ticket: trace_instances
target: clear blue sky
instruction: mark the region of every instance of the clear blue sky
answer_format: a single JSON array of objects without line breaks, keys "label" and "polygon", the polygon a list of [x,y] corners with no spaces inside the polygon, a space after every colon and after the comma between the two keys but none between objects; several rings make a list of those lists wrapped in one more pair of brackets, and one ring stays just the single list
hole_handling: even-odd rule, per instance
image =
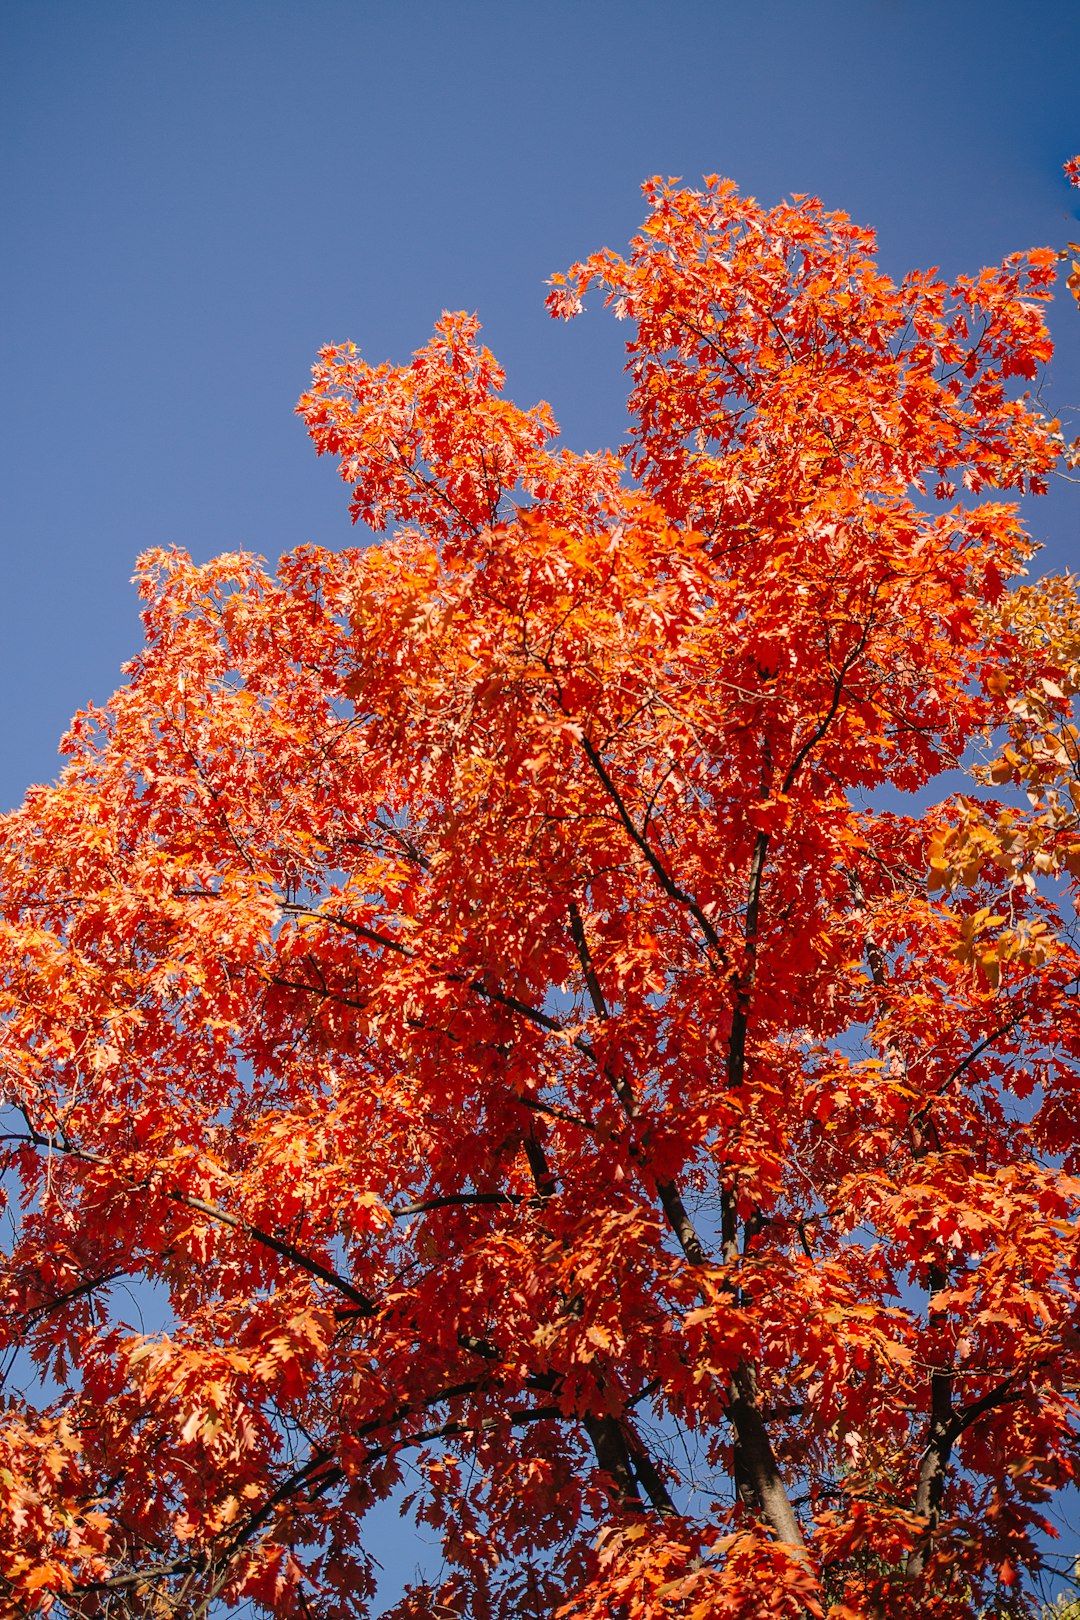
[{"label": "clear blue sky", "polygon": [[[555,0],[5,0],[0,17],[0,167],[3,177],[3,471],[0,506],[5,565],[0,806],[57,770],[56,742],[70,714],[89,699],[105,701],[141,637],[129,575],[143,546],[176,542],[200,557],[241,546],[273,558],[302,541],[348,542],[345,490],[310,448],[292,408],[320,343],[352,337],[372,359],[408,357],[444,306],[477,309],[521,403],[548,397],[575,447],[618,442],[624,422],[620,330],[601,312],[568,327],[550,322],[542,307],[544,277],[597,245],[622,246],[640,218],[639,182],[648,174],[726,173],[764,201],[808,191],[878,227],[885,265],[974,268],[1014,248],[1080,236],[1061,162],[1080,147],[1080,3],[1067,0]],[[1061,346],[1048,397],[1080,415],[1080,310],[1062,301],[1055,320]],[[1030,516],[1057,567],[1075,556],[1080,491],[1065,486]]]}]

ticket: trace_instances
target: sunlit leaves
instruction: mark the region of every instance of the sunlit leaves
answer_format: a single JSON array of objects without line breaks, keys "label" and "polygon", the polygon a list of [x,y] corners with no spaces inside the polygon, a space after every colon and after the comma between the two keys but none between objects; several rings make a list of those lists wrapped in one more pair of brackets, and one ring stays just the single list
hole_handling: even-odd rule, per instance
[{"label": "sunlit leaves", "polygon": [[[1041,249],[969,278],[885,277],[868,233],[806,197],[767,211],[713,179],[700,191],[650,182],[647,224],[625,258],[607,250],[553,281],[552,311],[571,314],[595,285],[629,325],[631,443],[621,455],[564,451],[548,407],[518,410],[472,316],[447,315],[408,365],[369,365],[350,344],[324,349],[299,410],[378,538],[350,552],[301,548],[279,562],[152,551],[140,563],[147,641],[110,706],[75,717],[60,781],[34,790],[0,829],[0,983],[13,1235],[1,1274],[5,1347],[52,1383],[3,1409],[0,1442],[0,1572],[15,1604],[87,1616],[249,1602],[277,1615],[362,1614],[374,1592],[372,1507],[399,1496],[440,1551],[386,1613],[510,1620],[980,1614],[1008,1567],[1037,1565],[1041,1502],[1075,1478],[1079,1026],[1072,899],[1080,874],[1076,787],[1080,623],[1073,581],[1013,584],[1035,550],[1005,493],[1040,489],[1065,447],[1025,389],[1050,352],[1043,312],[1059,257]],[[967,763],[966,793],[927,807],[929,784]]]}]

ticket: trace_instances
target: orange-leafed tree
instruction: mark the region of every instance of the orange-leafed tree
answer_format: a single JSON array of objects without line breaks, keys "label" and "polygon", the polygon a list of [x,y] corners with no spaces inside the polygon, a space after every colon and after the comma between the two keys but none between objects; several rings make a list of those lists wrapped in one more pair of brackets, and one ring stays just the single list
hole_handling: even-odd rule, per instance
[{"label": "orange-leafed tree", "polygon": [[[517,409],[471,317],[447,315],[407,366],[370,366],[350,345],[323,350],[300,409],[319,452],[335,457],[371,539],[354,551],[297,550],[270,574],[257,558],[154,552],[141,559],[147,641],[108,708],[78,714],[64,745],[69,763],[0,825],[2,1059],[9,1228],[0,1281],[12,1371],[0,1422],[0,1592],[10,1614],[209,1616],[250,1605],[275,1615],[594,1620],[1023,1615],[1047,1545],[1046,1506],[1077,1474],[1080,1011],[1073,897],[1080,879],[1079,611],[1071,580],[1015,586],[1033,552],[1016,504],[1069,458],[1060,429],[1028,392],[1051,352],[1043,315],[1061,255],[1040,249],[955,282],[882,273],[869,234],[805,196],[768,211],[713,178],[698,190],[650,182],[647,223],[625,257],[606,250],[552,281],[551,312],[571,316],[593,288],[628,322],[630,441],[616,455],[563,450],[549,408]],[[428,1562],[374,1591],[393,1511],[420,1525]],[[132,1280],[160,1326],[133,1327]]]}]

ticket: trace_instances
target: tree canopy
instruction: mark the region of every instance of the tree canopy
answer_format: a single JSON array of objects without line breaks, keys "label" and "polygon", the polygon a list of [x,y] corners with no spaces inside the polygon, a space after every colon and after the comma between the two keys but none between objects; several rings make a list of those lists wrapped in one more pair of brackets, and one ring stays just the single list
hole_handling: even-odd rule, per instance
[{"label": "tree canopy", "polygon": [[[549,407],[516,408],[471,315],[449,314],[406,366],[368,364],[350,343],[324,349],[299,408],[318,451],[336,459],[371,541],[345,552],[303,547],[280,561],[149,551],[139,563],[147,640],[109,706],[75,716],[61,776],[0,823],[0,1007],[10,1232],[0,1272],[10,1376],[0,1421],[0,1592],[10,1614],[203,1616],[230,1607],[330,1620],[370,1612],[382,1539],[367,1517],[382,1502],[415,1519],[438,1550],[373,1610],[401,1620],[748,1620],[1024,1614],[1047,1547],[1047,1502],[1077,1478],[1080,975],[1075,912],[1080,873],[1080,613],[1072,578],[1026,579],[1034,550],[1017,503],[1076,458],[1032,389],[1052,351],[1043,312],[1063,255],[1041,248],[949,284],[929,271],[894,281],[875,263],[873,235],[806,196],[767,210],[713,176],[699,190],[650,181],[645,225],[624,256],[605,249],[551,281],[551,313],[572,317],[592,291],[628,323],[629,441],[616,453],[563,448]],[[161,1329],[130,1326],[130,1280],[153,1285]]]}]

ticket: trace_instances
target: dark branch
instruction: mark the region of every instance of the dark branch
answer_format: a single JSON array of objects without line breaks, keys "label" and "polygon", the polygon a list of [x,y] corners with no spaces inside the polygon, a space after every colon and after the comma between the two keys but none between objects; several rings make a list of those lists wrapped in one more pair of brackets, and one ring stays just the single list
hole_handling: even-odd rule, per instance
[{"label": "dark branch", "polygon": [[[164,1187],[161,1192],[168,1200],[241,1233],[342,1293],[356,1309],[366,1314],[375,1314],[377,1306],[347,1280],[292,1244],[278,1238],[247,1221],[218,1206],[174,1188]],[[62,1153],[66,1156],[116,1173],[112,1161],[101,1155],[32,1130],[24,1136],[15,1139]],[[141,1179],[130,1179],[127,1184],[132,1192],[143,1190],[149,1185],[149,1177]]]},{"label": "dark branch", "polygon": [[389,1213],[396,1219],[406,1218],[430,1211],[454,1206],[497,1205],[518,1205],[526,1200],[518,1195],[500,1192],[478,1193],[464,1193],[440,1195],[414,1202],[407,1205],[389,1209]]},{"label": "dark branch", "polygon": [[579,741],[583,750],[610,799],[629,838],[645,859],[664,892],[678,905],[688,910],[721,964],[726,964],[726,953],[719,934],[695,900],[675,882],[649,843],[635,825],[598,751],[583,733]]}]

